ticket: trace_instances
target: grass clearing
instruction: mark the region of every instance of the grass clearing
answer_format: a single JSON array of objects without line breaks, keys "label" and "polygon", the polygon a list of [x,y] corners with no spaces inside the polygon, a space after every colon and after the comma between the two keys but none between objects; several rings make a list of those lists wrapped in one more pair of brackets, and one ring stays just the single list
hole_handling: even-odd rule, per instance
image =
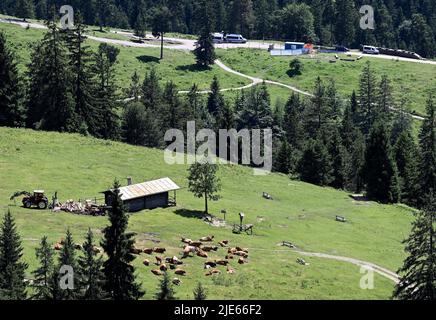
[{"label": "grass clearing", "polygon": [[[177,195],[178,207],[141,212],[131,215],[129,229],[137,233],[136,240],[142,246],[155,246],[153,241],[160,241],[159,245],[168,248],[167,257],[180,253],[180,236],[196,239],[212,233],[218,240],[229,239],[231,244],[250,248],[249,264],[242,266],[232,263],[237,275],[223,275],[213,278],[205,277],[201,258],[186,259],[187,277],[182,277],[183,285],[175,289],[179,298],[192,298],[192,290],[198,281],[202,281],[209,292],[209,298],[222,299],[389,299],[393,289],[393,282],[376,275],[374,290],[363,290],[358,286],[361,276],[359,268],[350,264],[316,258],[305,258],[311,265],[304,267],[295,262],[299,254],[276,245],[284,240],[292,242],[304,250],[351,257],[372,262],[395,271],[401,265],[405,255],[401,241],[408,235],[413,217],[411,209],[400,205],[382,205],[371,202],[355,202],[344,192],[293,181],[282,175],[254,176],[252,169],[239,166],[222,166],[219,172],[223,186],[222,199],[210,205],[211,213],[220,216],[221,209],[227,209],[229,227],[215,228],[202,221],[200,212],[203,208],[203,200],[194,198],[187,190],[187,165],[165,165],[162,151],[133,146],[74,135],[38,132],[30,130],[0,128],[0,197],[4,211],[8,205],[15,217],[23,242],[25,259],[30,265],[29,272],[36,268],[34,250],[43,235],[47,235],[52,243],[64,236],[67,227],[71,229],[77,242],[82,242],[88,228],[95,230],[97,238],[101,237],[101,230],[107,223],[107,218],[79,216],[65,213],[54,214],[49,211],[27,210],[8,200],[12,193],[19,190],[45,189],[49,198],[58,190],[60,200],[101,197],[100,192],[110,187],[116,177],[125,185],[125,177],[130,176],[137,182],[169,176],[183,188]],[[152,299],[158,285],[158,278],[150,274],[151,267],[143,267],[142,260],[150,256],[141,255],[134,261],[139,278],[147,292],[145,298]],[[231,225],[238,222],[238,214],[242,210],[246,215],[246,222],[255,224],[253,236],[232,234]],[[335,221],[335,215],[345,216],[349,222],[344,224]],[[269,192],[276,200],[268,201],[262,198],[262,192]],[[219,250],[211,259],[223,258],[227,251]]]}]

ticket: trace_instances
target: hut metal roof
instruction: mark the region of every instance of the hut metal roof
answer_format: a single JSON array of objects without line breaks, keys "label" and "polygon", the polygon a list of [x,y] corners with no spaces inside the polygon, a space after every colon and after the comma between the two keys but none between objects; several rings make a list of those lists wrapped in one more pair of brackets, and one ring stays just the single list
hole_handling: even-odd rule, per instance
[{"label": "hut metal roof", "polygon": [[[135,184],[128,186],[120,187],[121,200],[126,201],[153,195],[159,194],[171,191],[179,190],[181,188],[169,178],[163,178],[161,179],[145,182],[139,184]],[[109,190],[105,192],[109,192]]]}]

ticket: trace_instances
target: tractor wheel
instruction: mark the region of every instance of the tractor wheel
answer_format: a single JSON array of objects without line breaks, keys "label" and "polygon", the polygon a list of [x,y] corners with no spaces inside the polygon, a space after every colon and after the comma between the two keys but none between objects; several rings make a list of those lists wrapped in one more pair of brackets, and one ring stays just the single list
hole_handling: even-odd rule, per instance
[{"label": "tractor wheel", "polygon": [[46,209],[47,207],[47,203],[44,201],[40,201],[38,204],[38,208],[42,210]]},{"label": "tractor wheel", "polygon": [[32,205],[33,204],[29,201],[25,201],[23,204],[25,208],[30,209]]}]

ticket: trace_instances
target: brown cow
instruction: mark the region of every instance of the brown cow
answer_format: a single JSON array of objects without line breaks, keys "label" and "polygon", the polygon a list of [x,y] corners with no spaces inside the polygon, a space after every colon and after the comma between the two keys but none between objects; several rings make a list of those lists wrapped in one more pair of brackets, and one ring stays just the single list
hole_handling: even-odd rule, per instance
[{"label": "brown cow", "polygon": [[153,249],[151,248],[146,248],[142,251],[145,253],[149,255],[151,255],[153,253]]},{"label": "brown cow", "polygon": [[153,270],[151,270],[152,273],[157,276],[162,276],[163,274],[163,272],[157,269]]},{"label": "brown cow", "polygon": [[219,245],[222,247],[228,247],[226,246],[228,245],[223,242],[219,242]]},{"label": "brown cow", "polygon": [[183,276],[186,274],[186,271],[182,269],[176,269],[175,272],[175,274]]},{"label": "brown cow", "polygon": [[220,260],[216,261],[217,264],[223,266],[227,266],[229,263],[229,261],[227,260]]},{"label": "brown cow", "polygon": [[145,266],[149,266],[150,265],[150,261],[147,259],[146,258],[143,262],[143,263]]},{"label": "brown cow", "polygon": [[197,247],[197,248],[202,246],[203,243],[199,241],[194,241],[189,244],[192,246]]},{"label": "brown cow", "polygon": [[197,252],[197,256],[204,258],[208,258],[208,254],[205,252],[201,250],[198,250]]},{"label": "brown cow", "polygon": [[221,271],[216,269],[212,269],[214,270],[211,270],[204,275],[209,276],[218,274],[221,274]]},{"label": "brown cow", "polygon": [[56,243],[54,247],[54,250],[58,251],[62,250],[63,247],[62,244],[58,243]]},{"label": "brown cow", "polygon": [[248,254],[246,252],[242,251],[238,251],[234,254],[236,255],[244,258],[248,258]]},{"label": "brown cow", "polygon": [[163,260],[161,257],[156,256],[155,258],[156,260],[156,265],[160,265],[159,266],[162,264]]},{"label": "brown cow", "polygon": [[238,259],[238,263],[241,264],[241,265],[246,263],[246,262],[243,257],[241,257]]},{"label": "brown cow", "polygon": [[242,251],[248,254],[248,249],[239,247],[238,245],[236,248],[237,251]]},{"label": "brown cow", "polygon": [[156,253],[162,254],[166,252],[166,249],[164,248],[155,247],[154,249],[153,247],[153,251]]},{"label": "brown cow", "polygon": [[221,241],[223,244],[228,245],[229,244],[229,240],[225,240]]},{"label": "brown cow", "polygon": [[229,254],[235,254],[238,250],[235,248],[229,248],[228,251]]},{"label": "brown cow", "polygon": [[167,264],[161,264],[159,268],[161,271],[167,271],[168,269],[169,268],[165,265]]},{"label": "brown cow", "polygon": [[203,246],[201,249],[204,251],[209,252],[213,251],[217,251],[218,249],[218,247],[216,246]]},{"label": "brown cow", "polygon": [[212,242],[214,238],[213,234],[212,236],[208,236],[200,238],[200,241],[203,242]]},{"label": "brown cow", "polygon": [[191,244],[192,240],[187,238],[182,237],[181,240],[181,242],[188,244]]},{"label": "brown cow", "polygon": [[190,246],[185,246],[184,250],[183,251],[183,258],[185,258],[189,257],[190,253],[195,253],[197,249],[196,247]]}]

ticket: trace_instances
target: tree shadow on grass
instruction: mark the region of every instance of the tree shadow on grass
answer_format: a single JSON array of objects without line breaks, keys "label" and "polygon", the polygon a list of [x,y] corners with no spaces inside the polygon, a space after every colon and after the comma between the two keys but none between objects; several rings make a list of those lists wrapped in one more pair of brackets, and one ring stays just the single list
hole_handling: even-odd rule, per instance
[{"label": "tree shadow on grass", "polygon": [[189,210],[185,209],[179,209],[175,211],[176,214],[186,218],[204,219],[205,215],[204,212],[200,211]]},{"label": "tree shadow on grass", "polygon": [[160,63],[160,59],[156,57],[152,56],[144,55],[140,56],[137,56],[136,59],[143,63],[149,63],[153,62],[156,63]]},{"label": "tree shadow on grass", "polygon": [[208,71],[212,69],[209,67],[204,66],[200,66],[196,64],[192,64],[190,65],[178,66],[177,65],[176,70],[180,71],[199,72]]}]

